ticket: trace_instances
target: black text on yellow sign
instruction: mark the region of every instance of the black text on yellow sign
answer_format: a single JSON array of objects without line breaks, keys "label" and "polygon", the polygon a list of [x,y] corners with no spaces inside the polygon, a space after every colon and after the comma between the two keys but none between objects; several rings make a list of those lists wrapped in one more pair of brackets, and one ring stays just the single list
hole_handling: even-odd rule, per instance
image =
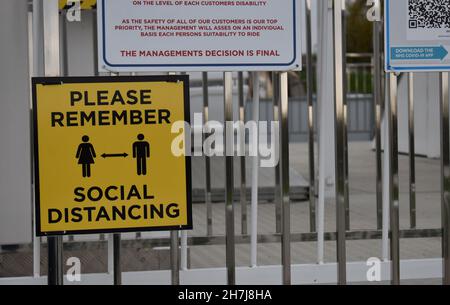
[{"label": "black text on yellow sign", "polygon": [[36,235],[53,235],[185,229],[192,229],[191,192],[191,170],[189,157],[174,155],[171,150],[172,139],[183,135],[171,133],[172,123],[179,121],[189,122],[189,78],[184,75],[124,77],[33,78],[35,176],[36,200]]}]

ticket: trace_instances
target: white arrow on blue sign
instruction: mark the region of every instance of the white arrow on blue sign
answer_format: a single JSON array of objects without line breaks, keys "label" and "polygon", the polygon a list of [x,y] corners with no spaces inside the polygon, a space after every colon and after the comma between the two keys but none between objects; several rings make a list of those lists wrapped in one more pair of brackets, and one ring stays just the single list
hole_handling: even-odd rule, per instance
[{"label": "white arrow on blue sign", "polygon": [[391,48],[391,59],[394,60],[443,60],[449,53],[443,45],[436,47],[437,46],[415,47],[395,47]]}]

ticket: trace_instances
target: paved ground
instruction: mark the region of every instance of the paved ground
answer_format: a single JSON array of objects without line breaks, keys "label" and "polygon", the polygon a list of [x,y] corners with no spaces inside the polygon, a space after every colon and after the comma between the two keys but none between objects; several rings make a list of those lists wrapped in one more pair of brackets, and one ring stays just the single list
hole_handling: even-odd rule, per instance
[{"label": "paved ground", "polygon": [[[349,162],[351,218],[351,230],[376,230],[375,155],[369,142],[354,142],[349,145]],[[416,158],[417,184],[417,228],[440,228],[440,165],[439,160]],[[167,252],[156,251],[139,242],[133,242],[126,247],[123,256],[123,270],[155,270],[168,268]],[[190,247],[190,268],[224,267],[225,263],[225,245],[202,245]],[[402,259],[441,257],[440,238],[401,239],[401,255]],[[0,254],[0,276],[31,275],[31,252],[25,248],[20,251],[5,251]],[[104,246],[94,246],[100,243],[89,243],[94,245],[83,251],[66,251],[65,255],[77,255],[83,257],[83,263],[86,267],[84,272],[106,272],[107,251]],[[364,261],[371,257],[381,257],[381,241],[377,240],[347,241],[347,251],[348,261]],[[301,176],[308,177],[307,144],[293,144],[290,149],[291,157],[291,176],[294,185],[304,185],[305,180]],[[399,162],[400,172],[400,216],[402,229],[409,228],[408,156],[400,156]],[[308,202],[293,202],[291,208],[291,216],[292,232],[297,233],[309,232],[309,221]],[[293,242],[292,247],[292,263],[316,263],[317,257],[316,242]],[[259,234],[275,233],[275,208],[273,203],[260,203],[258,214],[258,224]],[[266,243],[258,245],[258,265],[270,265],[281,264],[280,243]],[[188,232],[189,236],[206,236],[206,209],[204,204],[194,204],[194,231]],[[223,235],[225,231],[225,208],[223,203],[214,203],[213,208],[213,225],[214,235]],[[248,244],[237,244],[236,249],[236,262],[238,266],[250,265],[250,248]],[[335,231],[335,213],[334,200],[326,203],[325,215],[326,231]],[[335,262],[335,242],[325,242],[325,262]],[[270,186],[273,182],[272,171],[265,169],[262,174],[262,186]],[[240,234],[240,205],[236,202],[235,215],[236,234]],[[406,282],[413,284],[440,284],[440,280]],[[203,185],[198,171],[195,175],[195,184]],[[212,185],[219,187],[223,183],[215,177]],[[42,264],[44,271],[46,264],[45,251],[43,251]],[[220,173],[220,159],[213,167]],[[250,162],[247,162],[247,177],[250,177]],[[134,237],[129,233],[125,238]]]}]

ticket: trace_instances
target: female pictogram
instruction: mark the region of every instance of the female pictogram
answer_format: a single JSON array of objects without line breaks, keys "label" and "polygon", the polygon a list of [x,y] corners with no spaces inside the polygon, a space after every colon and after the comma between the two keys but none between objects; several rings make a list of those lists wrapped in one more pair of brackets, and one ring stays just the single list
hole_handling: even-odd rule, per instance
[{"label": "female pictogram", "polygon": [[86,135],[82,137],[83,144],[82,142],[79,146],[77,150],[76,157],[78,160],[78,164],[82,165],[82,176],[86,178],[91,176],[91,164],[94,164],[94,158],[96,158],[96,154],[93,146],[89,141],[89,137]]}]

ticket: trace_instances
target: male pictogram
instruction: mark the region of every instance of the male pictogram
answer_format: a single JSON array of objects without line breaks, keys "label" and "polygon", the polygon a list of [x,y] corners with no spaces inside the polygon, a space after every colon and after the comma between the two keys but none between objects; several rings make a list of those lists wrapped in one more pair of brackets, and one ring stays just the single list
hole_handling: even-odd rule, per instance
[{"label": "male pictogram", "polygon": [[82,176],[86,178],[91,176],[91,164],[94,164],[94,158],[96,158],[96,154],[93,146],[89,141],[89,137],[86,135],[82,137],[83,144],[82,142],[79,146],[77,150],[76,157],[78,160],[78,164],[82,165]]},{"label": "male pictogram", "polygon": [[150,144],[146,141],[144,141],[144,135],[140,133],[137,137],[138,141],[134,142],[133,145],[133,158],[135,158],[137,162],[137,175],[146,175],[147,173],[147,163],[146,165],[147,160],[150,156]]}]

